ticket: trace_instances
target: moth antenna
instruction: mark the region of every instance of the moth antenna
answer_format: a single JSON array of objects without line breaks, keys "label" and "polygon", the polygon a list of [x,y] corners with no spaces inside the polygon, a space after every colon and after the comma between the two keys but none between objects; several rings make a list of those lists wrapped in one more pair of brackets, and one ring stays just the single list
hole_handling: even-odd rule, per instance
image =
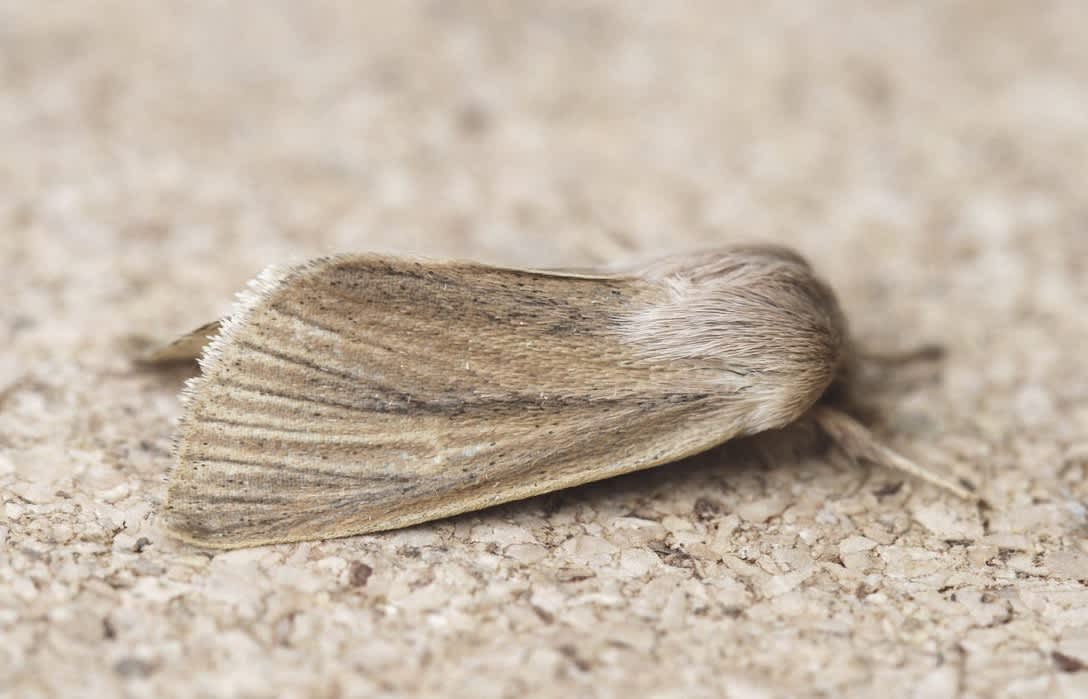
[{"label": "moth antenna", "polygon": [[864,362],[891,367],[896,367],[919,362],[933,362],[942,360],[946,354],[944,346],[934,344],[925,344],[914,348],[905,350],[888,352],[860,352],[857,357]]},{"label": "moth antenna", "polygon": [[983,498],[957,483],[938,474],[901,455],[885,445],[867,428],[849,415],[833,408],[821,406],[814,409],[814,419],[819,426],[832,440],[840,448],[854,461],[865,460],[895,469],[936,486],[965,500],[986,503]]}]

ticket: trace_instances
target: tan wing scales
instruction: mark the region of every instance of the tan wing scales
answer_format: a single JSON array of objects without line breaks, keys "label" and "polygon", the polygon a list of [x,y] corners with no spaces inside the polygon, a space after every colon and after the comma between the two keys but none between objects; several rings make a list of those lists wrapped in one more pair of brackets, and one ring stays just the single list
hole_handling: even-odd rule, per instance
[{"label": "tan wing scales", "polygon": [[[472,263],[431,263],[370,256],[338,257],[267,276],[224,326],[202,361],[204,373],[190,385],[166,507],[169,526],[178,537],[208,547],[230,547],[351,535],[414,524],[677,460],[736,436],[783,426],[811,407],[831,381],[843,354],[841,318],[825,309],[829,293],[801,261],[758,249],[704,254],[692,275],[664,270],[614,277],[586,277],[494,268]],[[677,328],[676,306],[688,303],[722,306],[706,327]],[[792,300],[768,302],[764,289],[768,283],[792,294]],[[765,326],[775,330],[763,345],[750,339]],[[675,335],[655,343],[661,331]]]}]

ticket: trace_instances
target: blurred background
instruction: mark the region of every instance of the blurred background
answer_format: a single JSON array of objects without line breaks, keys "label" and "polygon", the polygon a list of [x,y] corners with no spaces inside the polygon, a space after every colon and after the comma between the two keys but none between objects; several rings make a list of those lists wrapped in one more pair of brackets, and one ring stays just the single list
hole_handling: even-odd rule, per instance
[{"label": "blurred background", "polygon": [[[497,659],[567,628],[574,651],[546,656],[566,673],[567,689],[625,686],[636,694],[683,684],[685,697],[717,694],[719,680],[767,686],[850,697],[849,688],[894,687],[1008,689],[1021,677],[1042,677],[1040,696],[1053,689],[1051,647],[1088,665],[1088,638],[1081,639],[1088,554],[1083,547],[1088,454],[1088,318],[1088,4],[1081,0],[668,2],[407,0],[398,2],[0,1],[0,445],[1,539],[0,612],[0,688],[23,666],[23,688],[54,680],[114,693],[123,682],[156,681],[159,693],[187,682],[189,662],[212,666],[208,687],[260,695],[270,678],[303,696],[328,695],[337,659],[361,652],[357,667],[382,667],[389,688],[492,682],[510,697],[537,681]],[[812,577],[804,595],[776,597],[752,582],[713,592],[728,570],[680,583],[648,567],[664,601],[647,616],[630,607],[646,579],[627,590],[609,565],[556,545],[507,575],[511,585],[589,559],[598,575],[573,598],[561,584],[511,622],[526,597],[496,592],[459,621],[400,604],[415,584],[454,595],[471,575],[492,580],[485,550],[459,528],[441,546],[470,573],[437,578],[397,552],[418,533],[315,547],[341,563],[362,549],[388,605],[338,607],[352,628],[308,608],[315,595],[340,600],[335,576],[301,555],[257,571],[255,559],[216,557],[228,571],[217,588],[194,560],[168,551],[152,533],[180,380],[130,373],[133,337],[165,340],[227,312],[235,292],[267,265],[336,252],[384,251],[535,267],[582,266],[746,241],[771,241],[799,248],[836,287],[859,339],[877,351],[940,342],[950,356],[884,407],[909,452],[949,456],[1003,508],[984,524],[952,510],[926,510],[901,560],[893,556],[899,538],[873,534],[898,517],[848,486],[858,471],[827,466],[808,481],[789,468],[750,477],[732,498],[815,492],[811,510],[796,509],[810,539],[783,538],[787,558],[767,559],[771,539],[692,515],[689,500],[726,488],[716,481],[660,486],[651,502],[725,553],[683,553],[711,569],[741,549],[772,573],[821,559],[818,547],[861,531],[880,544],[856,550],[880,581]],[[1008,592],[1019,625],[963,645],[958,613],[985,627],[989,606],[962,608],[944,597],[945,584],[1001,590],[1009,578],[1036,587],[1027,602]],[[556,521],[527,506],[509,516],[544,542]],[[731,595],[737,614],[706,601],[701,618],[675,612],[698,607],[699,595]],[[283,596],[287,578],[312,585],[298,604]],[[674,677],[643,663],[650,651],[669,657]],[[934,657],[961,657],[963,677],[934,666]],[[612,615],[587,617],[590,600],[610,600]],[[262,590],[271,608],[236,598],[240,590]],[[1001,539],[949,551],[946,540],[983,542],[994,531]],[[909,571],[921,559],[941,564],[918,579]],[[596,533],[614,543],[623,537],[604,519]],[[841,497],[848,503],[820,520],[814,512]],[[146,534],[156,543],[140,555],[134,542]],[[370,629],[367,643],[356,644],[351,629]],[[274,641],[285,634],[311,654]]]},{"label": "blurred background", "polygon": [[929,294],[969,272],[975,302],[1013,304],[1008,285],[1044,285],[1054,272],[1083,273],[1088,205],[1080,169],[1088,157],[1088,10],[1082,2],[978,2],[656,3],[648,6],[603,2],[204,2],[142,3],[111,0],[101,3],[2,3],[0,10],[0,251],[11,272],[2,283],[21,310],[3,309],[9,334],[14,312],[47,323],[80,305],[165,331],[216,315],[239,285],[266,265],[328,252],[387,250],[533,266],[576,265],[743,240],[774,240],[799,247],[833,278],[859,282],[882,294]]}]

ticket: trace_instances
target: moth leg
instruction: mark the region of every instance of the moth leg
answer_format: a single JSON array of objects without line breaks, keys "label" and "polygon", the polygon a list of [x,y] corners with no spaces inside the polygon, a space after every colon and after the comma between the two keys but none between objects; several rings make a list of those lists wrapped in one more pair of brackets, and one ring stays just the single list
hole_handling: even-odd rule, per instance
[{"label": "moth leg", "polygon": [[206,345],[220,332],[221,322],[217,320],[203,325],[198,328],[166,345],[153,349],[140,359],[144,364],[155,364],[159,365],[179,363],[194,362],[201,356]]},{"label": "moth leg", "polygon": [[944,477],[904,457],[880,442],[870,430],[849,415],[833,408],[821,406],[814,410],[814,419],[818,425],[846,455],[854,461],[867,461],[895,469],[936,486],[965,500],[985,503],[984,499],[958,483]]}]

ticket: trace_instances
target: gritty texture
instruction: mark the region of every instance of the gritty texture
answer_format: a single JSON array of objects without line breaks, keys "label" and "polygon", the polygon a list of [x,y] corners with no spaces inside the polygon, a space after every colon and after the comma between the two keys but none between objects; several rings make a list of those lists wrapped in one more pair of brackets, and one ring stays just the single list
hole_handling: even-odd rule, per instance
[{"label": "gritty texture", "polygon": [[[1083,1],[915,3],[281,2],[4,2],[0,8],[0,694],[18,697],[73,696],[872,697],[1072,697],[1088,695],[1088,373],[1088,189],[1088,6]],[[345,251],[403,252],[534,267],[582,265],[750,240],[795,245],[837,289],[857,339],[876,350],[940,341],[948,358],[891,372],[878,396],[882,433],[902,452],[977,484],[995,507],[989,512],[884,470],[852,466],[835,453],[796,449],[761,460],[716,452],[676,465],[398,532],[210,555],[167,539],[158,521],[184,369],[163,373],[134,368],[129,359],[152,339],[168,339],[226,311],[233,293],[267,264]]]}]

